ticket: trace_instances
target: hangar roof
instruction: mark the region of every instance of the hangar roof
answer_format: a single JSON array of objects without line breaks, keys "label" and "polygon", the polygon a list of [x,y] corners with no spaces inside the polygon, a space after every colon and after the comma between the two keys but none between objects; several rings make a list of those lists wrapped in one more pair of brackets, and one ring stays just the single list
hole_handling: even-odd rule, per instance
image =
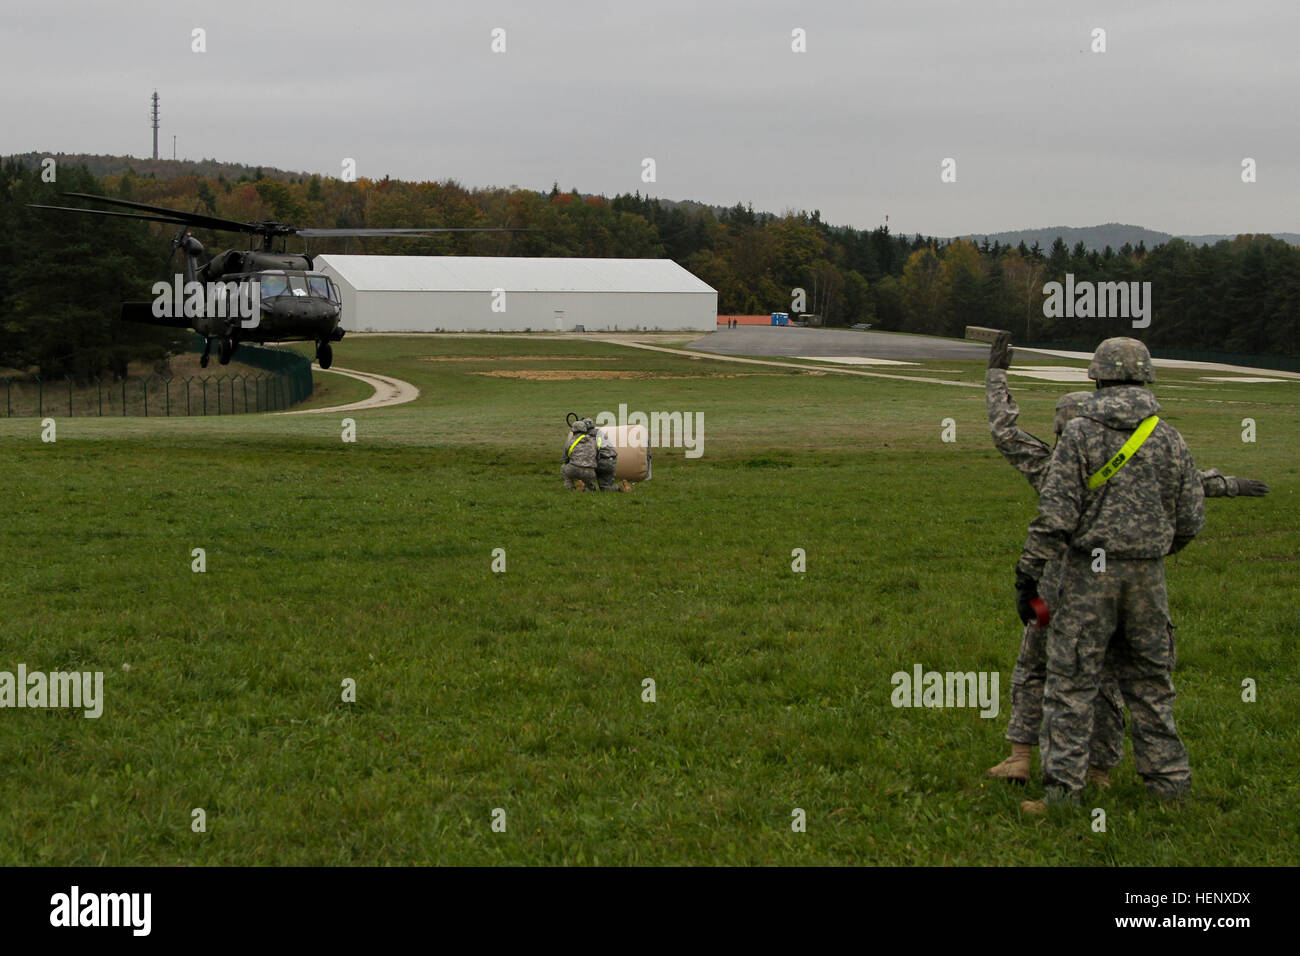
[{"label": "hangar roof", "polygon": [[510,291],[625,293],[632,292],[675,293],[715,293],[714,289],[670,259],[527,257],[377,256],[324,254],[315,258],[316,269],[328,268],[331,273],[359,291],[489,291],[500,288]]}]

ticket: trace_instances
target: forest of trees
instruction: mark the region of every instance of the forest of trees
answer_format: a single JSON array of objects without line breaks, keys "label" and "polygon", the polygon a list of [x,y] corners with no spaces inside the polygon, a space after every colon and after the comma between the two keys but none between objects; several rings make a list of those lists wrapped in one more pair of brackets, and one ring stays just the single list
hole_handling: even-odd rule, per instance
[{"label": "forest of trees", "polygon": [[[1017,340],[1089,346],[1110,334],[1135,334],[1128,319],[1045,318],[1044,285],[1072,273],[1077,281],[1150,281],[1153,322],[1138,335],[1154,347],[1295,356],[1300,354],[1300,249],[1266,236],[1246,236],[1200,248],[1176,239],[1148,250],[1143,244],[1096,252],[1058,240],[1048,248],[895,235],[883,227],[870,230],[828,226],[817,211],[772,215],[741,205],[721,210],[630,195],[584,196],[575,190],[467,189],[453,182],[341,181],[319,176],[255,179],[253,175],[159,179],[130,172],[96,178],[84,168],[59,167],[57,183],[42,182],[39,168],[8,161],[0,169],[0,367],[81,376],[125,369],[126,359],[153,356],[185,340],[170,330],[127,328],[116,320],[121,300],[147,298],[150,284],[163,276],[171,232],[165,225],[27,209],[28,202],[76,206],[62,191],[98,193],[243,221],[271,219],[318,227],[511,226],[534,230],[516,233],[452,234],[412,239],[314,240],[308,251],[376,254],[670,257],[718,290],[720,314],[755,314],[790,310],[794,288],[806,290],[806,308],[834,327],[866,322],[878,329],[960,336],[967,324],[1010,328]],[[244,236],[196,231],[210,253],[247,243]]]},{"label": "forest of trees", "polygon": [[182,331],[119,322],[121,302],[148,299],[151,285],[163,276],[169,245],[138,220],[83,216],[28,209],[26,203],[74,205],[58,193],[65,191],[104,193],[101,184],[82,168],[59,169],[57,186],[41,182],[39,173],[8,162],[0,167],[0,370],[37,373],[47,379],[69,375],[82,384],[95,375],[125,376],[129,361],[156,361],[181,350],[194,336]]}]

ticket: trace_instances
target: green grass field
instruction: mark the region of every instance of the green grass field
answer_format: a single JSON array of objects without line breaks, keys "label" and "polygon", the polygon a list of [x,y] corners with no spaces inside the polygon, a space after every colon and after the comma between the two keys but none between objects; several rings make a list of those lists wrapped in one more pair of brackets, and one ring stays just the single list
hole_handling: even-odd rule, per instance
[{"label": "green grass field", "polygon": [[[0,457],[6,500],[0,540],[4,574],[0,670],[103,670],[106,702],[97,721],[66,710],[0,709],[0,864],[922,864],[1275,865],[1300,863],[1300,743],[1296,595],[1300,590],[1300,384],[1215,385],[1194,372],[1163,372],[1155,391],[1201,465],[1269,481],[1269,498],[1209,501],[1206,532],[1168,567],[1179,648],[1177,719],[1193,760],[1193,795],[1179,808],[1149,800],[1127,756],[1109,793],[1088,792],[1084,809],[1026,821],[1017,807],[1028,791],[985,780],[984,770],[1002,757],[1018,628],[1011,572],[1036,505],[1031,489],[990,446],[981,389],[772,369],[548,337],[352,337],[338,346],[338,365],[403,377],[423,390],[416,403],[356,413],[358,442],[342,443],[339,414],[178,419],[59,419],[57,443],[42,444],[38,419],[0,420]],[[567,495],[557,475],[565,412],[613,410],[704,412],[705,456],[660,449],[651,480],[628,495]],[[999,671],[1001,710],[995,720],[968,709],[894,709],[890,675],[918,664],[931,671]],[[1049,437],[1055,397],[1074,386],[1013,382],[1028,430]],[[653,374],[630,378],[536,381],[477,372],[597,370]],[[937,377],[982,382],[983,365],[946,362]],[[338,402],[365,396],[360,385],[318,373]],[[1091,808],[1107,810],[1107,832],[1092,832]],[[941,419],[957,421],[957,442],[940,441]],[[1242,443],[1242,418],[1256,419],[1258,441]],[[806,549],[807,572],[791,572],[792,549]],[[191,571],[193,548],[206,549],[207,573]],[[1258,702],[1241,701],[1243,679],[1257,681]],[[807,832],[791,831],[793,809],[806,810]],[[206,811],[207,832],[191,831],[193,809]],[[642,702],[643,679],[656,681],[657,702]],[[506,573],[491,571],[495,548],[506,550]],[[506,832],[492,830],[493,808],[505,810]],[[344,679],[356,681],[356,702],[342,701]]]}]

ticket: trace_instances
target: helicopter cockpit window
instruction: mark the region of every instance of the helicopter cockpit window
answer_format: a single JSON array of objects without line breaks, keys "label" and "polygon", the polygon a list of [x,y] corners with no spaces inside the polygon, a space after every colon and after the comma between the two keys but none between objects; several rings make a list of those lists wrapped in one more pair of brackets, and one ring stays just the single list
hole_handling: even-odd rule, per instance
[{"label": "helicopter cockpit window", "polygon": [[328,279],[323,276],[309,276],[307,277],[308,287],[312,296],[328,299],[333,298],[330,294]]},{"label": "helicopter cockpit window", "polygon": [[288,290],[284,275],[263,275],[259,277],[261,298],[265,299],[286,294]]},{"label": "helicopter cockpit window", "polygon": [[305,279],[301,276],[293,275],[288,277],[291,292],[295,296],[307,296],[308,292]]}]

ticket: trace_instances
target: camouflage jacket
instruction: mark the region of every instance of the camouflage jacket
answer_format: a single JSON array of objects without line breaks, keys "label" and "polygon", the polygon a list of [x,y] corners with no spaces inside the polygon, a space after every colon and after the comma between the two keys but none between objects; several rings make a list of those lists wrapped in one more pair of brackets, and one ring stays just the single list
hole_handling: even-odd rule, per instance
[{"label": "camouflage jacket", "polygon": [[1025,476],[1034,490],[1038,491],[1047,473],[1053,452],[1053,447],[1016,426],[1021,411],[1008,390],[1006,370],[989,369],[986,374],[986,404],[990,430],[995,447],[1012,466]]},{"label": "camouflage jacket", "polygon": [[597,429],[596,435],[597,451],[597,455],[600,460],[606,460],[615,461],[618,456],[618,451],[617,447],[606,432],[602,429]]},{"label": "camouflage jacket", "polygon": [[564,462],[582,468],[595,468],[597,457],[595,440],[588,434],[584,433],[571,433],[566,441]]},{"label": "camouflage jacket", "polygon": [[1095,489],[1088,489],[1089,479],[1115,455],[1142,421],[1160,410],[1155,397],[1145,387],[1121,386],[1099,390],[1085,403],[1079,416],[1067,424],[1041,486],[1038,516],[1032,521],[1018,569],[1040,578],[1044,565],[1070,547],[1086,552],[1100,547],[1112,558],[1160,558],[1190,541],[1205,525],[1204,492],[1190,452],[1177,430],[1162,420],[1138,451],[1109,480]]},{"label": "camouflage jacket", "polygon": [[[1009,392],[1006,370],[991,369],[986,372],[986,404],[990,430],[995,447],[1011,465],[1024,475],[1034,490],[1038,491],[1050,465],[1053,450],[1050,445],[1016,426],[1021,411]],[[1217,469],[1198,471],[1206,497],[1235,497],[1238,492],[1237,477],[1224,475]]]}]

